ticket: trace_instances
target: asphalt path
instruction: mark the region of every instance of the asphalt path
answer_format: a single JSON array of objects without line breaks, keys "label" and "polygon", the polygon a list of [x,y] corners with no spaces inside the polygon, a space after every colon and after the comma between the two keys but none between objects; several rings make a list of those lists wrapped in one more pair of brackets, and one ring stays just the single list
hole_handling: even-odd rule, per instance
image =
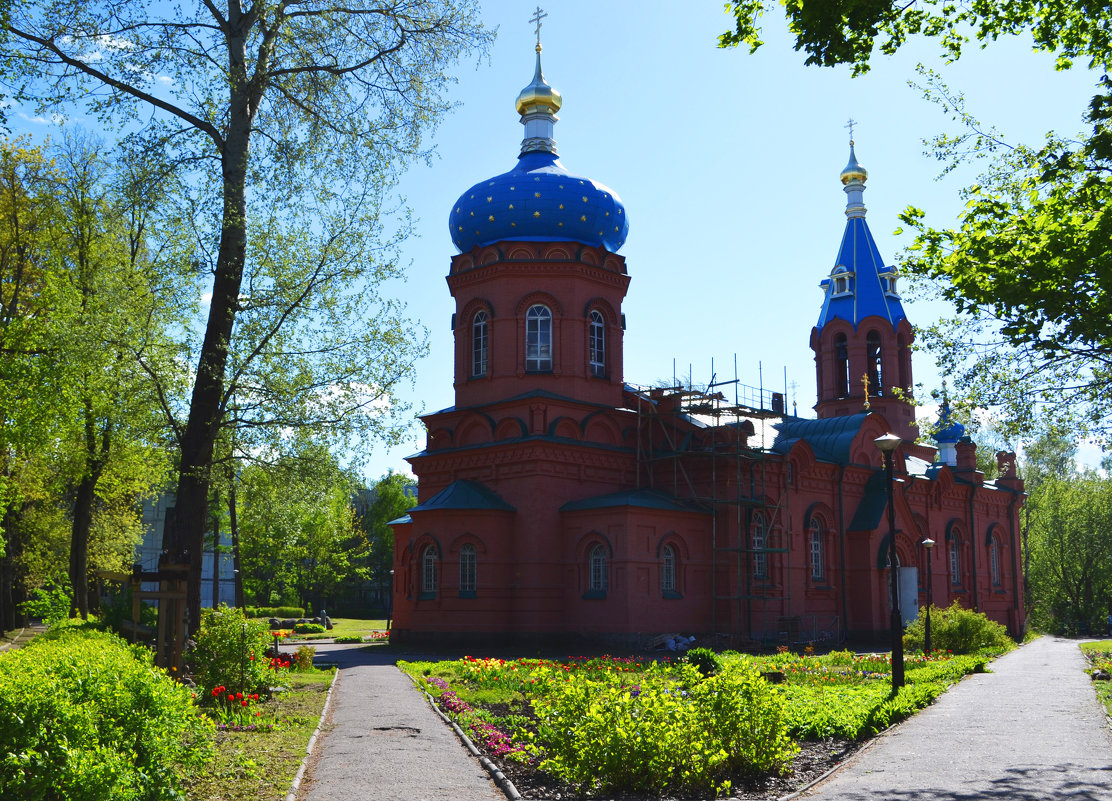
[{"label": "asphalt path", "polygon": [[421,655],[401,653],[384,645],[366,648],[355,645],[321,644],[317,646],[317,662],[335,663],[341,668],[332,708],[319,739],[305,779],[298,793],[298,801],[505,801],[506,797],[451,730],[430,707],[424,695],[415,688],[409,678],[393,665],[397,659],[419,659]]},{"label": "asphalt path", "polygon": [[1044,636],[991,663],[991,672],[969,676],[950,689],[931,706],[881,736],[829,778],[801,796],[809,801],[858,801],[878,799],[901,801],[940,801],[1068,799],[1072,801],[1112,801],[1112,747],[1107,718],[1093,691],[1077,641]]}]

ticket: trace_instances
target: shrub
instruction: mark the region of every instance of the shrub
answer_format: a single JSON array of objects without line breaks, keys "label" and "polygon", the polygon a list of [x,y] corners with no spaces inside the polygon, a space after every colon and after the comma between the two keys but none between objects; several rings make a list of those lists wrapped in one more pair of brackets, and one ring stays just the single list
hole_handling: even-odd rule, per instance
[{"label": "shrub", "polygon": [[[960,654],[971,654],[983,649],[1010,650],[1016,646],[1004,626],[987,618],[984,614],[965,609],[956,601],[949,607],[943,610],[931,605],[930,612],[932,628],[932,649]],[[919,616],[905,631],[904,644],[907,651],[924,650],[925,610],[920,610]]]},{"label": "shrub", "polygon": [[0,797],[7,799],[61,799],[87,801],[178,798],[179,778],[186,768],[202,766],[211,754],[212,725],[196,714],[190,691],[153,666],[149,651],[131,647],[115,635],[84,626],[62,628],[40,636],[24,648],[0,656]]},{"label": "shrub", "polygon": [[[787,736],[782,699],[747,660],[738,660],[708,679],[688,663],[673,668],[653,663],[644,670],[637,685],[628,686],[622,673],[578,674],[568,680],[551,682],[546,692],[531,697],[538,720],[537,741],[548,757],[540,766],[590,794],[616,791],[641,792],[719,792],[729,790],[729,776],[738,773],[779,772],[785,770],[797,749]],[[677,668],[680,674],[678,682],[668,674]]]},{"label": "shrub", "polygon": [[31,598],[20,605],[21,611],[31,617],[40,619],[46,626],[52,626],[69,617],[72,592],[69,584],[64,582],[60,584],[51,583],[43,587],[35,588],[31,594]]},{"label": "shrub", "polygon": [[287,607],[283,606],[269,607],[246,606],[245,608],[246,616],[252,618],[268,618],[293,619],[304,617],[305,610],[301,607]]},{"label": "shrub", "polygon": [[696,668],[703,677],[708,677],[716,674],[722,670],[722,663],[719,657],[715,652],[707,648],[701,647],[690,650],[685,657],[686,661]]},{"label": "shrub", "polygon": [[201,624],[196,636],[196,645],[189,654],[196,683],[208,693],[219,685],[233,692],[253,693],[266,690],[270,672],[266,652],[271,638],[266,623],[256,620],[248,620],[241,610],[222,605],[218,608],[202,610]]},{"label": "shrub", "polygon": [[298,671],[310,671],[313,667],[313,660],[316,653],[316,647],[305,645],[300,645],[296,651],[294,657],[294,669]]},{"label": "shrub", "polygon": [[359,643],[363,642],[363,637],[359,635],[342,635],[335,638],[334,642],[338,644],[353,643]]},{"label": "shrub", "polygon": [[297,623],[294,628],[294,632],[302,634],[310,634],[323,633],[327,630],[323,625],[311,623]]}]

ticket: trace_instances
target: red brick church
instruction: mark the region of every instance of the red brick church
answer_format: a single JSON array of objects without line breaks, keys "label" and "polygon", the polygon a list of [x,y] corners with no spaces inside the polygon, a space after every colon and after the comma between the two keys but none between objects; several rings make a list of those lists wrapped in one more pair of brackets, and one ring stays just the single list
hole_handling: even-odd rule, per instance
[{"label": "red brick church", "polygon": [[895,516],[901,612],[910,621],[930,593],[936,606],[958,600],[1019,632],[1024,625],[1019,518],[1025,495],[1011,454],[999,454],[1000,478],[988,482],[976,467],[975,446],[944,409],[932,433],[938,448],[916,443],[910,348],[915,334],[900,305],[895,268],[884,265],[867,225],[862,197],[867,176],[853,152],[841,177],[848,200],[846,228],[810,340],[817,371],[816,419],[790,416],[780,393],[744,392],[734,383],[705,390],[634,387],[623,378],[624,300],[630,279],[620,250],[630,228],[624,206],[612,189],[563,167],[553,135],[562,97],[543,78],[538,44],[535,76],[515,102],[526,132],[516,168],[464,191],[449,215],[455,248],[447,283],[455,302],[455,406],[424,417],[427,446],[409,459],[419,483],[418,506],[395,524],[394,638],[399,641],[564,639],[578,636],[631,642],[667,632],[712,635],[725,644],[834,641],[885,637],[890,621],[887,478],[875,439],[891,431],[903,440],[895,454]]}]

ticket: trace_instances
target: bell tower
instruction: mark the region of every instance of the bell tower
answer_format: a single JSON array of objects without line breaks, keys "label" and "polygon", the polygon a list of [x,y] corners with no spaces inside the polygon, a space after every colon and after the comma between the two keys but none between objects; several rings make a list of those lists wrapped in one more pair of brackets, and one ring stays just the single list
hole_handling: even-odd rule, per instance
[{"label": "bell tower", "polygon": [[898,275],[894,267],[884,265],[867,224],[863,194],[868,173],[857,161],[851,138],[849,161],[840,176],[847,198],[845,232],[832,270],[820,283],[824,296],[820,317],[811,335],[811,347],[815,354],[817,394],[816,412],[819,419],[849,415],[868,409],[883,414],[897,435],[910,442],[916,438],[912,392],[911,346],[915,334],[903,310],[897,288]]}]

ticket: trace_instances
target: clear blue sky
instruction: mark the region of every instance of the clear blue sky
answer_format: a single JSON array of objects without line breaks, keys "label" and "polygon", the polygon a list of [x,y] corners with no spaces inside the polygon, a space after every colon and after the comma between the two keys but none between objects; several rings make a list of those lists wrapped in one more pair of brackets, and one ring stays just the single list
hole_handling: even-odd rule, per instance
[{"label": "clear blue sky", "polygon": [[[815,394],[814,364],[808,340],[821,304],[818,282],[832,267],[846,218],[839,175],[848,157],[847,118],[856,120],[856,154],[870,174],[865,198],[871,230],[886,261],[894,263],[906,242],[894,235],[899,211],[909,204],[923,208],[937,226],[952,222],[961,208],[959,188],[975,179],[976,169],[937,180],[940,164],[924,155],[923,139],[958,127],[909,85],[919,61],[940,71],[952,89],[965,93],[969,111],[1015,140],[1036,145],[1050,128],[1067,135],[1083,129],[1081,116],[1098,76],[1081,70],[1056,74],[1051,56],[1032,53],[1029,42],[1014,40],[971,51],[957,64],[945,66],[936,43],[922,41],[892,57],[877,57],[869,75],[851,79],[849,69],[804,67],[780,15],[766,16],[765,45],[757,54],[716,48],[717,36],[731,24],[721,4],[565,0],[547,5],[542,32],[544,76],[564,97],[556,134],[562,161],[570,171],[597,179],[619,193],[629,214],[630,234],[623,249],[632,283],[626,301],[625,380],[645,384],[691,370],[696,383],[709,381],[713,365],[720,378],[732,378],[735,354],[741,383],[765,385],[783,389],[785,368],[800,414],[810,416]],[[483,3],[485,20],[500,29],[488,66],[463,65],[454,98],[463,104],[437,132],[438,157],[433,167],[412,169],[402,189],[418,215],[420,237],[408,245],[410,283],[398,291],[431,334],[431,355],[421,362],[414,401],[428,412],[453,405],[450,318],[454,308],[444,280],[454,251],[447,232],[447,216],[457,196],[475,182],[513,168],[522,134],[513,100],[533,76],[532,4],[498,0]],[[389,452],[375,451],[367,476],[409,468],[401,458],[420,449],[424,433],[416,428],[413,442]],[[928,354],[915,355],[915,377],[931,391],[939,381]],[[913,324],[937,319],[941,309],[911,303],[905,306]]]},{"label": "clear blue sky", "polygon": [[[920,40],[893,57],[878,56],[868,76],[851,79],[849,69],[804,67],[778,11],[765,17],[765,45],[757,54],[716,48],[717,36],[731,25],[721,2],[665,3],[657,0],[563,0],[548,3],[542,34],[544,74],[565,100],[555,132],[562,160],[569,170],[607,184],[623,199],[630,221],[630,236],[622,249],[632,281],[626,301],[625,380],[645,385],[691,369],[695,382],[708,382],[713,365],[720,378],[732,378],[735,354],[740,382],[764,385],[783,390],[785,369],[800,415],[810,415],[815,394],[813,358],[807,342],[820,308],[819,280],[831,269],[844,225],[845,196],[838,178],[848,156],[847,118],[856,120],[856,154],[870,174],[865,198],[871,230],[886,261],[895,263],[905,243],[893,234],[899,211],[909,204],[925,209],[934,225],[951,224],[960,209],[959,189],[977,175],[974,169],[936,181],[940,164],[924,155],[923,139],[958,127],[908,83],[919,61],[940,71],[953,90],[965,92],[969,111],[1015,140],[1037,145],[1050,128],[1064,134],[1076,132],[1098,76],[1082,70],[1056,74],[1050,55],[1032,53],[1028,41],[1010,40],[970,51],[955,66],[942,65],[936,42]],[[456,197],[475,182],[513,168],[522,135],[513,100],[532,77],[535,39],[530,17],[535,4],[511,0],[487,0],[482,15],[500,31],[488,61],[461,64],[451,99],[461,104],[435,134],[435,163],[411,168],[399,188],[418,217],[417,236],[406,245],[409,281],[393,288],[408,304],[410,315],[430,330],[431,354],[419,363],[416,389],[403,395],[421,412],[453,405],[450,317],[455,309],[444,279],[455,251],[447,232],[447,217]],[[404,457],[423,447],[423,429],[417,424],[408,443],[389,451],[373,444],[365,475],[371,481],[390,469],[409,472]],[[915,378],[930,391],[939,383],[928,355],[915,355]],[[941,310],[904,301],[911,323],[930,323]],[[41,134],[47,127],[15,111],[12,127]]]}]

